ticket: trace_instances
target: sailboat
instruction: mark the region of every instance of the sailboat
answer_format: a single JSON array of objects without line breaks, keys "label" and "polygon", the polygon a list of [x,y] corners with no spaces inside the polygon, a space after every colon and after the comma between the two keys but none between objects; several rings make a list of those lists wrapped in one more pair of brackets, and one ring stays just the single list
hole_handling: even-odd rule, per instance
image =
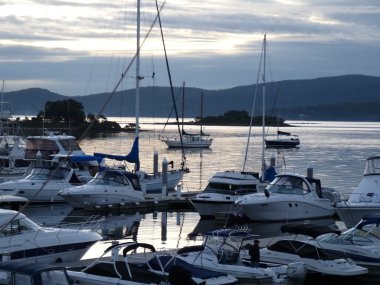
[{"label": "sailboat", "polygon": [[0,181],[2,182],[20,178],[24,176],[29,168],[30,162],[25,160],[25,138],[18,134],[19,130],[18,126],[16,126],[16,131],[14,131],[15,127],[11,125],[10,120],[12,116],[10,111],[3,107],[8,103],[4,101],[4,80],[2,80],[1,100],[0,105]]},{"label": "sailboat", "polygon": [[[136,63],[135,78],[136,102],[135,109],[135,136],[132,148],[129,154],[125,156],[100,153],[94,153],[95,156],[104,158],[113,159],[119,161],[126,161],[134,164],[134,168],[135,174],[137,174],[139,178],[141,187],[146,194],[153,194],[160,193],[166,186],[166,190],[171,190],[175,188],[181,180],[184,174],[187,170],[182,162],[181,169],[173,169],[169,170],[164,174],[158,171],[158,165],[154,165],[155,169],[153,173],[148,173],[140,169],[139,150],[139,136],[140,126],[139,122],[140,88],[140,82],[143,78],[140,73],[140,51],[141,47],[140,40],[140,0],[137,0],[137,19],[136,42],[136,52],[135,59]],[[157,16],[159,19],[159,10]],[[121,80],[123,79],[124,75],[123,73]]]},{"label": "sailboat", "polygon": [[184,129],[184,109],[185,95],[184,97],[185,91],[185,83],[184,81],[182,92],[183,97],[182,104],[182,142],[180,139],[176,138],[173,139],[169,138],[163,140],[169,148],[208,148],[211,146],[213,139],[210,135],[203,132],[202,120],[203,116],[203,91],[201,94],[201,105],[200,128],[200,133],[187,133]]}]

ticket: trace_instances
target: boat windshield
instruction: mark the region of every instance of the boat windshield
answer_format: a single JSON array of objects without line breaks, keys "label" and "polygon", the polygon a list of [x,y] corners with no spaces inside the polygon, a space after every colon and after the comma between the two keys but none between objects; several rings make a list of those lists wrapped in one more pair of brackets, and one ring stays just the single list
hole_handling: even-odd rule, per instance
[{"label": "boat windshield", "polygon": [[245,185],[237,185],[225,183],[222,183],[210,182],[207,186],[203,192],[206,193],[224,193],[229,194],[240,193],[253,192],[257,192],[257,189],[255,184]]},{"label": "boat windshield", "polygon": [[109,185],[119,187],[124,187],[130,184],[129,180],[123,175],[122,174],[117,172],[101,171],[96,174],[96,176],[87,184],[96,185]]},{"label": "boat windshield", "polygon": [[25,217],[22,218],[13,220],[6,225],[5,226],[1,226],[0,236],[6,236],[15,235],[31,231],[36,231],[40,229],[41,229],[41,227],[29,219]]},{"label": "boat windshield", "polygon": [[32,180],[48,180],[46,179],[55,180],[61,180],[65,179],[68,175],[69,174],[69,170],[60,168],[55,169],[41,168],[35,168],[31,170],[31,173],[25,178]]},{"label": "boat windshield", "polygon": [[374,157],[369,159],[368,159],[366,163],[366,167],[364,173],[364,175],[369,175],[380,174],[380,157]]},{"label": "boat windshield", "polygon": [[267,187],[267,190],[272,193],[282,194],[286,194],[303,195],[307,194],[311,191],[306,183],[306,181],[299,177],[293,176],[278,176],[280,177],[276,177],[274,181]]}]

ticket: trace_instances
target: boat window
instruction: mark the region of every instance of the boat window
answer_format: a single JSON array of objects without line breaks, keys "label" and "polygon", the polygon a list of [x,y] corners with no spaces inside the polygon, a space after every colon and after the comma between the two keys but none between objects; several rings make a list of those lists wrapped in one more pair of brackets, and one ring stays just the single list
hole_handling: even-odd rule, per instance
[{"label": "boat window", "polygon": [[63,139],[59,140],[60,143],[64,149],[64,150],[69,151],[81,150],[75,139],[76,138],[71,138],[73,139]]},{"label": "boat window", "polygon": [[118,173],[114,173],[106,171],[102,171],[104,172],[98,172],[96,175],[88,184],[97,185],[107,185],[123,187],[130,184],[127,178],[122,175]]},{"label": "boat window", "polygon": [[247,185],[235,185],[223,183],[220,183],[210,182],[205,189],[204,192],[224,192],[222,191],[231,192],[239,191],[244,192],[250,192],[248,191],[256,192],[257,190],[256,186],[255,184]]},{"label": "boat window", "polygon": [[14,275],[14,285],[32,285],[32,281],[30,277],[30,276],[24,274],[16,273]]},{"label": "boat window", "polygon": [[65,270],[48,270],[50,271],[41,272],[41,284],[44,285],[68,285],[70,284],[64,271]]},{"label": "boat window", "polygon": [[267,188],[271,193],[288,194],[303,195],[309,193],[310,191],[307,184],[306,183],[302,178],[293,176],[280,176],[275,179]]}]

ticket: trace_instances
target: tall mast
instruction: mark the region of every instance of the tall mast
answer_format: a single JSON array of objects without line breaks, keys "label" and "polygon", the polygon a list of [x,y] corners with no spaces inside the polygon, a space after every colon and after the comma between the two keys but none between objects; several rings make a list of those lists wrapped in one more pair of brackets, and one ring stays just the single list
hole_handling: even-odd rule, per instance
[{"label": "tall mast", "polygon": [[137,0],[137,21],[136,42],[136,80],[136,88],[135,93],[136,91],[135,112],[136,117],[135,126],[135,137],[138,138],[139,136],[139,106],[140,96],[139,91],[140,71],[140,0]]},{"label": "tall mast", "polygon": [[185,81],[183,81],[183,85],[182,100],[182,129],[181,131],[183,135],[184,132],[184,118],[185,102]]},{"label": "tall mast", "polygon": [[263,96],[262,123],[262,154],[261,159],[262,167],[261,165],[262,175],[262,180],[265,181],[265,159],[264,155],[265,135],[265,91],[266,85],[265,87],[266,80],[265,75],[266,77],[266,34],[264,34],[263,49],[263,76],[262,78],[263,82],[262,87],[263,85]]},{"label": "tall mast", "polygon": [[200,121],[201,119],[200,124],[200,134],[202,137],[202,127],[203,111],[203,92],[201,92],[201,108]]}]

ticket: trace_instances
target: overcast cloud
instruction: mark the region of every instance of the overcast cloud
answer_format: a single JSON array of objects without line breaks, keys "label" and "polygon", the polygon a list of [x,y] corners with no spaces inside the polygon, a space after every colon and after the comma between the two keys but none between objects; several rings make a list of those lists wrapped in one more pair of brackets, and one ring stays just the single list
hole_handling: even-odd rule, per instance
[{"label": "overcast cloud", "polygon": [[[376,0],[259,0],[210,1],[184,0],[167,0],[161,15],[166,46],[174,85],[179,86],[184,80],[188,86],[210,89],[220,89],[255,83],[260,57],[263,34],[267,33],[271,80],[302,79],[349,74],[360,74],[380,76],[380,2]],[[64,95],[83,95],[111,91],[133,56],[136,47],[135,38],[135,1],[77,0],[66,1],[62,0],[15,0],[0,2],[0,78],[5,80],[6,91],[10,91],[33,87],[40,87]],[[141,74],[146,77],[140,84],[169,86],[159,29],[157,24],[144,44],[142,51]],[[141,0],[142,10],[142,25],[141,36],[145,36],[155,16],[155,2],[151,0]],[[133,88],[134,66],[128,73],[128,77],[122,88]],[[154,82],[151,75],[154,71],[156,75]]]}]

